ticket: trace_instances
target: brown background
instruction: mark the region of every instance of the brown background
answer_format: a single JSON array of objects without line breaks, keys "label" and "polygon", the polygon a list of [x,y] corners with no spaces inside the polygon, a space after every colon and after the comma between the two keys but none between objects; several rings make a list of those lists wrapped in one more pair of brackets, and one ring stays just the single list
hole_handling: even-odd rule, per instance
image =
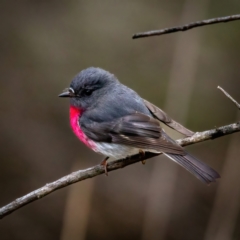
[{"label": "brown background", "polygon": [[[75,170],[92,166],[102,160],[102,157],[92,152],[80,143],[72,133],[69,126],[68,111],[69,104],[67,100],[60,99],[56,96],[66,87],[77,72],[89,66],[99,66],[114,73],[122,82],[135,90],[142,96],[165,110],[175,119],[195,131],[201,131],[231,123],[239,119],[236,107],[216,88],[219,84],[240,102],[240,75],[239,67],[240,59],[240,22],[230,22],[163,36],[136,40],[131,39],[132,34],[136,32],[169,27],[202,19],[233,14],[240,11],[240,2],[232,0],[174,1],[92,1],[62,0],[34,1],[1,1],[0,8],[0,77],[0,111],[1,115],[0,134],[1,143],[0,148],[0,205],[3,206],[12,200],[61,177]],[[96,239],[190,239],[240,239],[240,178],[239,174],[240,166],[239,134],[229,136],[188,147],[190,152],[219,171],[222,176],[222,181],[207,187],[184,170],[162,156],[148,161],[146,165],[136,164],[125,169],[110,173],[108,178],[103,175],[74,185],[56,192],[13,213],[0,221],[0,239],[9,240]],[[177,139],[181,135],[172,135]]]}]

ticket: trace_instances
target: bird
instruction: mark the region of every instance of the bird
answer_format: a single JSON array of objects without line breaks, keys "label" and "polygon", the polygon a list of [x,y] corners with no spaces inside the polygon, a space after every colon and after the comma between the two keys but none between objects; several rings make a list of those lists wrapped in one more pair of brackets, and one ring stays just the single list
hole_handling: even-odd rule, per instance
[{"label": "bird", "polygon": [[217,180],[220,176],[215,170],[187,152],[174,140],[164,131],[159,122],[161,122],[186,136],[191,136],[195,133],[186,128],[171,118],[162,110],[148,101],[140,97],[136,92],[120,82],[115,75],[103,69],[96,67],[90,67],[79,72],[72,80],[69,87],[62,92],[59,97],[70,98],[70,124],[73,131],[80,141],[95,152],[105,156],[104,160],[100,163],[104,166],[106,175],[107,175],[107,161],[110,157],[114,159],[121,159],[126,158],[138,153],[146,154],[145,152],[161,153],[187,170],[204,183],[208,184]]}]

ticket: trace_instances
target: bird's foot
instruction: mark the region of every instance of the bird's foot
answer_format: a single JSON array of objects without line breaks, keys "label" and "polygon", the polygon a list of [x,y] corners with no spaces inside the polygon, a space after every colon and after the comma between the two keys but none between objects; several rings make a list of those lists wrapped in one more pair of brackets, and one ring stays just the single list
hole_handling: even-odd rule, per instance
[{"label": "bird's foot", "polygon": [[108,176],[107,165],[107,161],[109,158],[110,157],[106,157],[100,164],[100,165],[104,166],[105,174],[107,176]]},{"label": "bird's foot", "polygon": [[[139,149],[140,158],[144,158],[145,154],[145,152],[143,150]],[[143,160],[141,161],[144,166],[146,162],[146,161],[147,160]]]}]

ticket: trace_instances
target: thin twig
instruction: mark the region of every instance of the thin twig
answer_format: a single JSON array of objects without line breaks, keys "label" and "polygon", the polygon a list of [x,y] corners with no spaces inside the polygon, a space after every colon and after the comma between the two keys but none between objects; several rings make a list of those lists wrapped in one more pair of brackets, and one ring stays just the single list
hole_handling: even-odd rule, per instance
[{"label": "thin twig", "polygon": [[236,105],[239,110],[240,110],[240,104],[227,93],[224,89],[219,86],[217,88],[221,90],[226,96],[228,98]]},{"label": "thin twig", "polygon": [[210,19],[194,22],[180,26],[178,26],[170,28],[161,29],[159,30],[155,30],[144,32],[134,34],[132,38],[134,39],[139,38],[154,36],[160,35],[177,32],[180,31],[185,31],[194,28],[207,25],[220,23],[238,20],[240,20],[240,14],[236,14],[238,15],[233,15],[229,16],[221,17]]},{"label": "thin twig", "polygon": [[[105,173],[104,166],[100,165],[97,165],[90,168],[74,172],[42,187],[24,196],[17,199],[5,206],[0,209],[0,218],[2,218],[9,214],[26,205],[41,198],[46,196],[51,193],[57,190],[83,180],[94,177],[101,174]],[[185,146],[208,140],[213,139],[240,131],[240,122],[220,127],[216,129],[212,129],[207,131],[196,133],[193,136],[178,140],[177,141],[181,146]],[[108,172],[116,170],[127,166],[153,157],[159,155],[154,153],[146,152],[144,156],[141,154],[134,155],[129,158],[117,160],[109,163],[108,166]]]}]

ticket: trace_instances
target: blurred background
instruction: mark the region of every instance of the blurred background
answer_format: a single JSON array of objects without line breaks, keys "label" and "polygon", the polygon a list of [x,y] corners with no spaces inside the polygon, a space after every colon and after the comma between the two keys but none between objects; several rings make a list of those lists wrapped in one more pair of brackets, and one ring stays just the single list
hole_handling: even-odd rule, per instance
[{"label": "blurred background", "polygon": [[[130,36],[138,32],[169,27],[204,19],[240,13],[240,1],[209,0],[193,1],[188,0],[162,1],[124,1],[81,1],[77,0],[15,1],[1,1],[0,44],[0,99],[1,105],[0,144],[0,205],[3,206],[12,200],[76,170],[92,166],[102,161],[102,156],[96,154],[79,142],[69,128],[69,101],[57,97],[79,71],[90,66],[97,66],[114,73],[121,82],[134,89],[142,96],[166,111],[174,119],[194,131],[201,131],[236,122],[239,118],[237,109],[217,88],[218,84],[231,94],[236,100],[240,101],[240,73],[239,69],[240,57],[240,21],[208,26],[187,31],[162,36],[136,40],[132,40]],[[148,160],[146,165],[136,164],[115,172],[110,172],[109,177],[102,175],[60,190],[13,213],[0,221],[0,235],[2,240],[58,239],[62,240],[101,239],[170,239],[203,239],[207,240],[218,239],[240,239],[240,165],[239,132],[225,137],[187,147],[188,151],[216,169],[222,176],[221,180],[209,186],[204,185],[192,175],[163,156]],[[183,137],[171,131],[173,138]]]}]

